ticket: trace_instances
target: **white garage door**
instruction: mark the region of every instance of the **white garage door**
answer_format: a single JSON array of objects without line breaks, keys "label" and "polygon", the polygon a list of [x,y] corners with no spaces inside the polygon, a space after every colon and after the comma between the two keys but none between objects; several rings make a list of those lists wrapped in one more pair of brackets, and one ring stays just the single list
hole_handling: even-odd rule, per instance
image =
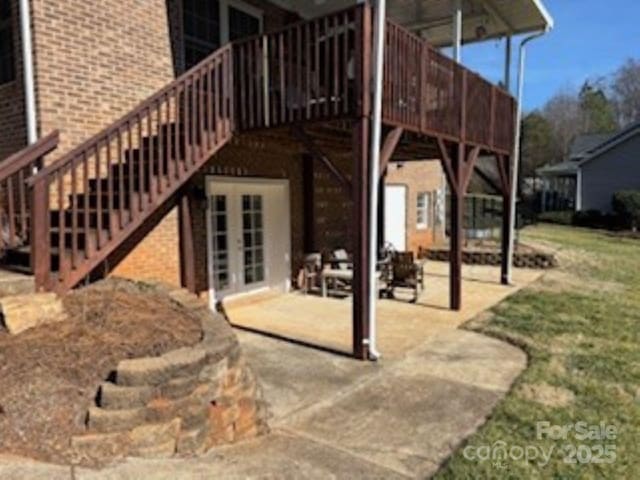
[{"label": "white garage door", "polygon": [[385,242],[392,244],[395,249],[399,251],[406,251],[406,246],[407,229],[406,221],[407,211],[406,207],[407,195],[407,187],[398,185],[387,185],[385,188]]}]

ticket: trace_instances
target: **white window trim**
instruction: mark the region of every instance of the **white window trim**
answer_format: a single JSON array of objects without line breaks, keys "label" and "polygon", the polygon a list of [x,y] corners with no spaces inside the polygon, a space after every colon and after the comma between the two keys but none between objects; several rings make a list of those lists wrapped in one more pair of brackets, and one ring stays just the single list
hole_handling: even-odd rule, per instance
[{"label": "white window trim", "polygon": [[[418,192],[416,200],[416,230],[426,230],[430,228],[431,193],[429,192]],[[423,207],[419,207],[418,202],[422,195],[425,199],[425,203]],[[424,218],[427,220],[424,222],[420,222],[419,219],[421,210],[424,214]]]},{"label": "white window trim", "polygon": [[220,44],[224,45],[229,42],[229,7],[232,7],[256,18],[259,20],[259,29],[261,33],[264,32],[264,14],[263,10],[248,4],[240,0],[219,0],[220,16]]}]

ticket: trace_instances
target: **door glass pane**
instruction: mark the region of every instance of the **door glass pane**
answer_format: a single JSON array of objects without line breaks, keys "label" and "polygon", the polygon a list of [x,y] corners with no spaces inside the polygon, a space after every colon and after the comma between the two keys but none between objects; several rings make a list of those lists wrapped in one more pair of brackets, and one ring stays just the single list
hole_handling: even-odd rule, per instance
[{"label": "door glass pane", "polygon": [[221,291],[229,288],[229,260],[227,218],[228,213],[227,208],[227,197],[224,195],[214,195],[210,200],[210,208],[212,231],[212,240],[213,244],[211,249],[213,256],[214,263],[213,270],[214,290]]},{"label": "door glass pane", "polygon": [[265,277],[264,268],[264,246],[262,226],[263,224],[263,203],[261,195],[242,195],[242,218],[243,238],[244,284],[258,283],[264,281]]}]

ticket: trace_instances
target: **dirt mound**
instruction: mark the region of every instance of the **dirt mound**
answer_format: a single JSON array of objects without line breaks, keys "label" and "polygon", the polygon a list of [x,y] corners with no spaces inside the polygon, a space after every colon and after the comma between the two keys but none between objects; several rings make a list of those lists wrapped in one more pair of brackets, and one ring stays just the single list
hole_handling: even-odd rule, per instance
[{"label": "dirt mound", "polygon": [[69,318],[64,322],[38,327],[16,336],[0,331],[0,452],[28,456],[47,461],[66,463],[69,459],[69,440],[72,435],[84,432],[86,410],[92,404],[99,384],[112,373],[121,359],[149,356],[156,356],[174,349],[195,344],[203,337],[200,321],[190,315],[159,288],[119,279],[109,279],[69,294],[63,301]]}]

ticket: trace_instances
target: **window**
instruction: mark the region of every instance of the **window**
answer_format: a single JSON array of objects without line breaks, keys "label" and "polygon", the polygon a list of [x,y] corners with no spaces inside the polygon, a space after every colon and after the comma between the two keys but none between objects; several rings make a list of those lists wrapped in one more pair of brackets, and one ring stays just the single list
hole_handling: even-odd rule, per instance
[{"label": "window", "polygon": [[430,215],[431,197],[428,192],[422,192],[418,193],[417,200],[417,229],[425,229],[429,228],[430,224]]},{"label": "window", "polygon": [[7,0],[0,0],[0,85],[15,80],[14,55],[13,33],[10,2]]},{"label": "window", "polygon": [[187,70],[197,64],[220,46],[220,5],[218,0],[184,0],[183,20],[184,24],[185,60],[185,66]]},{"label": "window", "polygon": [[224,43],[260,33],[262,25],[262,12],[238,0],[183,0],[183,9],[185,68],[189,69],[205,58]]}]

